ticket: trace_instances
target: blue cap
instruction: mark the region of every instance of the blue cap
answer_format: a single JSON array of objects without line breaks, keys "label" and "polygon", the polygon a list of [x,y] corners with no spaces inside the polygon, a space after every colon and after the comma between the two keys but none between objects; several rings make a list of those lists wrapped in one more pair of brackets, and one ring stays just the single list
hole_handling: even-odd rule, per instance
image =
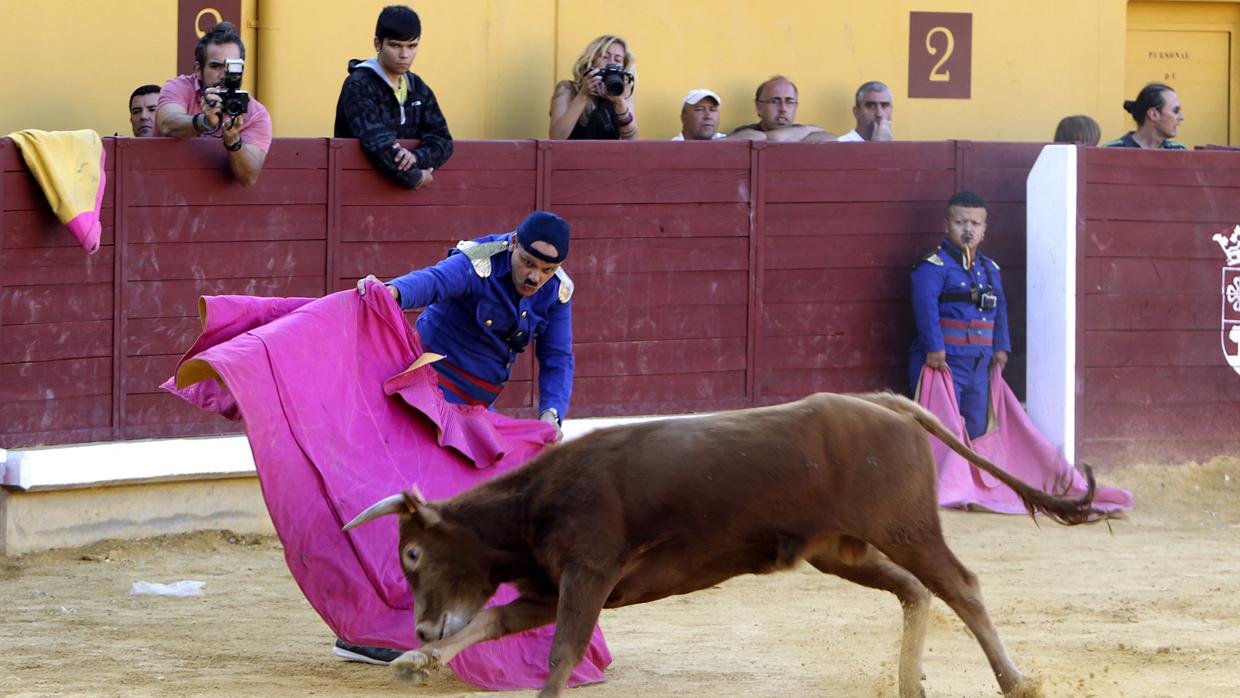
[{"label": "blue cap", "polygon": [[[552,213],[544,211],[534,211],[517,227],[516,236],[520,246],[533,256],[548,263],[560,263],[568,256],[570,225],[560,217]],[[531,246],[533,242],[543,241],[553,246],[559,255],[554,257],[542,253]]]}]

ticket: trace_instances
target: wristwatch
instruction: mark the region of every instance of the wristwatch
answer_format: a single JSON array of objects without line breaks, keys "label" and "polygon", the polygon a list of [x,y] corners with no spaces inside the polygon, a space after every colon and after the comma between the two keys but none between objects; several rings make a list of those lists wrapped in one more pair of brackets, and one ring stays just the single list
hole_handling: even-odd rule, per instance
[{"label": "wristwatch", "polygon": [[225,149],[230,152],[235,152],[241,149],[244,143],[242,138],[239,136],[237,140],[231,145],[224,144]]}]

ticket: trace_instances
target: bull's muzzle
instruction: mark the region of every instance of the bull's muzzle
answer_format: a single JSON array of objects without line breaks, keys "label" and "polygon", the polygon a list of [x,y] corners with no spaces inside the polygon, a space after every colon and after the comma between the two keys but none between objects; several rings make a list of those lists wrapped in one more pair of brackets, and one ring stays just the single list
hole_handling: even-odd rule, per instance
[{"label": "bull's muzzle", "polygon": [[467,625],[470,619],[462,614],[447,612],[434,621],[424,621],[417,624],[416,633],[419,640],[424,643],[428,643],[455,635]]}]

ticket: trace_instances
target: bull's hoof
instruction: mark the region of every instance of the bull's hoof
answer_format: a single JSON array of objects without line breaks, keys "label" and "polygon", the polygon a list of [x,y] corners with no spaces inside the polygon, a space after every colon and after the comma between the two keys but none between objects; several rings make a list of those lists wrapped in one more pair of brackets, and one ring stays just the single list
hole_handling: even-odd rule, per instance
[{"label": "bull's hoof", "polygon": [[423,648],[408,651],[392,661],[390,665],[395,673],[397,679],[402,682],[417,685],[426,682],[430,674],[438,670],[440,665],[438,652],[433,649]]},{"label": "bull's hoof", "polygon": [[414,686],[419,686],[425,684],[428,680],[429,676],[428,672],[419,670],[415,671],[402,668],[396,668],[394,672],[396,680],[403,684]]},{"label": "bull's hoof", "polygon": [[1042,681],[1037,677],[1024,676],[1013,686],[1004,692],[1005,698],[1044,698],[1045,694],[1042,689]]}]

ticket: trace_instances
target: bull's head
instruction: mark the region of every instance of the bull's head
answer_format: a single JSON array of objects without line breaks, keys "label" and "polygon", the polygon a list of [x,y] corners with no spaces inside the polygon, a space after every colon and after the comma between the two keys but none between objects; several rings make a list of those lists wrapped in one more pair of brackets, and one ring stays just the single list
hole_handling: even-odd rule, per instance
[{"label": "bull's head", "polygon": [[396,514],[400,516],[399,559],[414,596],[414,620],[417,637],[424,643],[450,636],[461,630],[494,594],[498,587],[490,550],[469,527],[448,520],[439,506],[426,502],[415,487],[414,491],[392,495],[373,504],[344,526],[345,531],[382,516]]}]

